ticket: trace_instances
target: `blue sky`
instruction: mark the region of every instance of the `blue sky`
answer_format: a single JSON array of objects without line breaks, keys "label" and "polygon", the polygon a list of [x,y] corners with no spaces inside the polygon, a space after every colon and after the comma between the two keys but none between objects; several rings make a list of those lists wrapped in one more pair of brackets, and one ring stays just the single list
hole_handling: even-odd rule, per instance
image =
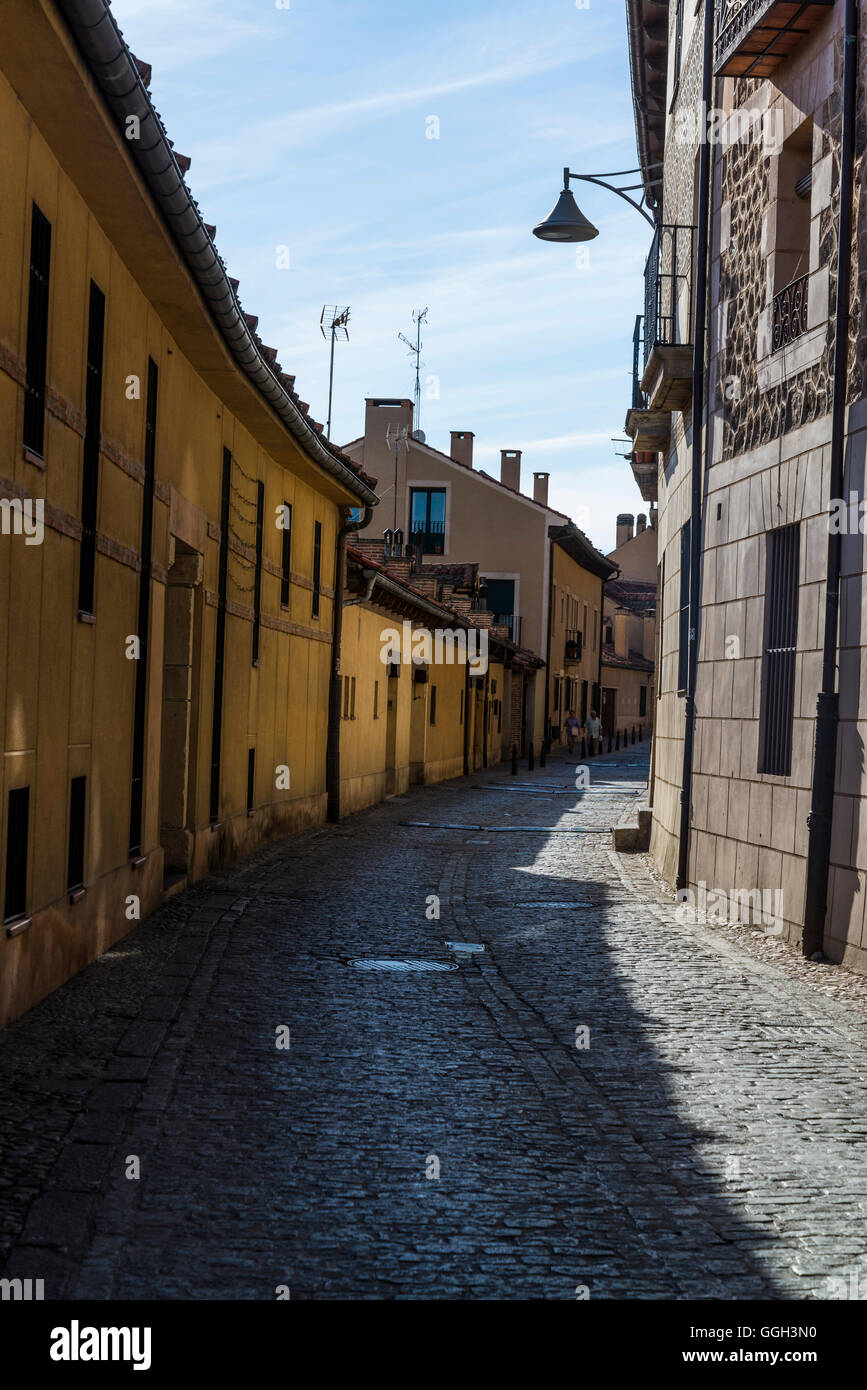
[{"label": "blue sky", "polygon": [[[397,332],[412,333],[412,310],[427,306],[421,423],[429,443],[448,452],[450,429],[474,430],[476,463],[498,476],[500,448],[522,448],[522,488],[531,493],[533,470],[551,472],[549,501],[579,522],[602,550],[613,548],[616,512],[647,510],[610,437],[621,436],[631,392],[631,329],[643,302],[642,273],[650,229],[622,200],[590,185],[572,184],[581,207],[601,231],[579,267],[575,247],[542,243],[530,231],[555,203],[564,166],[586,173],[632,168],[637,164],[629,84],[625,10],[622,0],[593,0],[582,10],[571,0],[412,4],[381,0],[296,0],[279,9],[277,0],[115,0],[113,11],[133,51],[153,65],[152,94],[177,150],[193,158],[188,182],[206,220],[217,224],[218,247],[265,342],[273,345],[317,419],[326,420],[328,349],[317,327],[323,303],[351,305],[350,343],[337,346],[333,439],[341,445],[363,432],[364,396],[412,396],[413,366]],[[289,268],[278,268],[277,247],[289,247]],[[432,116],[439,120],[439,139],[427,138]]]}]

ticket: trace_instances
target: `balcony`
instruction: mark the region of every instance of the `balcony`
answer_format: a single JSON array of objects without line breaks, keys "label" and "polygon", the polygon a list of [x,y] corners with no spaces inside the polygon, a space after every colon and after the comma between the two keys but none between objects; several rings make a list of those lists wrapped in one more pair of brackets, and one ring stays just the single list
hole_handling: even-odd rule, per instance
[{"label": "balcony", "polygon": [[444,544],[445,522],[431,522],[426,525],[413,523],[411,530],[410,545],[413,549],[420,545],[423,553],[430,555],[442,555],[444,551]]},{"label": "balcony", "polygon": [[564,662],[565,666],[579,664],[582,658],[583,644],[583,634],[581,630],[571,630],[567,629],[565,637],[564,654]]},{"label": "balcony", "polygon": [[813,0],[809,3],[802,3],[797,0],[722,0],[718,14],[714,54],[714,70],[716,75],[762,78],[770,76],[798,45],[827,16],[834,0]]},{"label": "balcony", "polygon": [[774,296],[773,303],[772,338],[771,351],[776,352],[781,348],[789,345],[806,332],[808,324],[808,290],[809,274],[805,274],[792,282]]},{"label": "balcony", "polygon": [[692,388],[693,278],[696,228],[687,225],[665,224],[656,229],[645,269],[645,303],[643,344],[644,367],[641,384],[649,410],[683,410],[690,404]]},{"label": "balcony", "polygon": [[521,616],[513,613],[505,614],[494,613],[492,619],[492,626],[505,627],[508,631],[509,637],[517,646],[521,646],[521,635],[522,621]]},{"label": "balcony", "polygon": [[645,269],[645,313],[637,317],[633,341],[633,396],[625,427],[633,442],[633,452],[629,457],[644,500],[657,499],[656,454],[669,452],[672,412],[688,409],[692,391],[693,270],[696,229],[687,225],[663,224],[656,229]]}]

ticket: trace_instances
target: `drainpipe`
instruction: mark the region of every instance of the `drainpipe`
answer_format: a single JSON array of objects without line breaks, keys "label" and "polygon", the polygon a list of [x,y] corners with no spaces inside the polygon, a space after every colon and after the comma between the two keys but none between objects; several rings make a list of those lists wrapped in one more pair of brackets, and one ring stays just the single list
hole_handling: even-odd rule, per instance
[{"label": "drainpipe", "polygon": [[464,720],[463,743],[463,773],[466,777],[470,772],[469,762],[469,708],[470,686],[469,663],[465,661],[464,666],[465,675],[464,696]]},{"label": "drainpipe", "polygon": [[488,768],[488,726],[489,704],[489,670],[486,668],[485,677],[483,712],[483,768]]},{"label": "drainpipe", "polygon": [[379,572],[374,570],[364,569],[362,572],[362,577],[365,581],[365,589],[361,594],[349,599],[344,599],[343,605],[344,609],[350,606],[366,603],[370,601]]},{"label": "drainpipe", "polygon": [[546,756],[550,750],[550,682],[553,599],[554,545],[553,540],[549,540],[548,587],[548,601],[546,647],[545,691],[544,698],[545,703],[543,745]]},{"label": "drainpipe", "polygon": [[[603,579],[601,584],[600,597],[600,608],[597,632],[598,646],[598,669],[596,714],[600,721],[600,744],[603,733],[601,727],[602,705],[602,658],[604,619],[604,586],[607,581]],[[621,576],[622,570],[620,566],[614,565],[608,579],[616,579]],[[616,730],[616,711],[613,721]],[[593,703],[591,698],[590,706],[592,709]]]},{"label": "drainpipe", "polygon": [[340,821],[340,688],[342,628],[346,566],[346,545],[348,534],[367,527],[373,515],[373,508],[367,505],[360,520],[346,520],[337,534],[335,572],[335,592],[333,604],[333,622],[329,690],[326,765],[327,815],[329,821]]},{"label": "drainpipe", "polygon": [[[836,686],[841,536],[829,528],[825,610],[822,686],[818,696],[813,762],[811,808],[807,818],[808,840],[802,950],[807,958],[822,950],[827,906],[838,725],[838,696]],[[846,0],[845,12],[837,281],[835,317],[830,484],[828,501],[844,496],[845,420],[848,368],[848,336],[851,272],[852,216],[856,124],[856,80],[858,37],[858,0]]]},{"label": "drainpipe", "polygon": [[[694,313],[692,395],[691,525],[690,532],[690,621],[681,798],[680,827],[676,889],[687,888],[689,854],[699,625],[702,503],[705,433],[704,427],[707,272],[711,186],[711,148],[705,132],[700,146],[698,220]],[[704,9],[702,91],[702,111],[711,110],[713,84],[712,65],[715,7],[709,0],[705,0]]]}]

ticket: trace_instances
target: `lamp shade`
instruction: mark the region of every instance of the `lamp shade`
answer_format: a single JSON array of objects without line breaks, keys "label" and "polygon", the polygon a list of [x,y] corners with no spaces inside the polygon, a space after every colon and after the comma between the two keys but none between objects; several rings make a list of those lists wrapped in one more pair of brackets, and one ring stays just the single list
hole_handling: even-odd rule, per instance
[{"label": "lamp shade", "polygon": [[533,234],[540,239],[559,242],[582,242],[594,239],[598,234],[598,229],[583,216],[570,189],[564,187],[552,212],[533,229]]}]

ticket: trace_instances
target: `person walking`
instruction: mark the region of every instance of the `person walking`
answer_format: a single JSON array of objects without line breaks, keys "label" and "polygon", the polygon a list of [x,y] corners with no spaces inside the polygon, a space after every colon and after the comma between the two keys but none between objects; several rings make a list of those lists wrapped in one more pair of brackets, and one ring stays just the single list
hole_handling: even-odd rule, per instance
[{"label": "person walking", "polygon": [[601,723],[597,715],[595,710],[591,710],[586,723],[587,746],[588,756],[592,756],[596,753],[602,750],[596,748],[601,736]]},{"label": "person walking", "polygon": [[570,709],[565,722],[565,728],[568,750],[570,754],[574,752],[577,734],[580,727],[574,709]]}]

